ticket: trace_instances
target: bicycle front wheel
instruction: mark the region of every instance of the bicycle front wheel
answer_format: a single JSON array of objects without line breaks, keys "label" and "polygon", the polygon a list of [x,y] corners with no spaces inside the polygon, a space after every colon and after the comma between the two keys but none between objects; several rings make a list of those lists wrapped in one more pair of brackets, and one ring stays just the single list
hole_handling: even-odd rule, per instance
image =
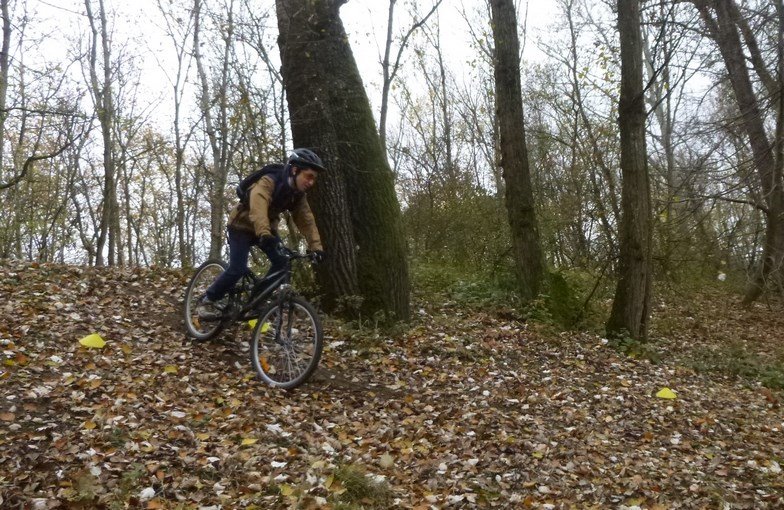
[{"label": "bicycle front wheel", "polygon": [[317,314],[310,303],[297,296],[292,296],[281,303],[275,302],[263,310],[255,327],[251,343],[251,360],[254,368],[261,379],[271,386],[287,389],[295,388],[305,382],[317,367],[322,353],[323,341],[321,324]]},{"label": "bicycle front wheel", "polygon": [[184,321],[188,335],[198,341],[206,341],[216,336],[221,330],[223,326],[223,321],[219,320],[208,321],[200,319],[196,311],[199,301],[208,288],[227,267],[225,262],[218,260],[207,260],[195,272],[189,284],[185,295],[184,310]]}]

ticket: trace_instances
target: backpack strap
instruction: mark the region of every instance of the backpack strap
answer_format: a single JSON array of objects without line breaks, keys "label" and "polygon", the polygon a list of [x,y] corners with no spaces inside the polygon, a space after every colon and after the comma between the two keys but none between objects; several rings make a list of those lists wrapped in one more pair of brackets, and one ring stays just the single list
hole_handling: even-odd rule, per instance
[{"label": "backpack strap", "polygon": [[242,180],[236,188],[236,192],[241,204],[248,206],[250,188],[265,175],[271,175],[275,181],[277,189],[284,166],[280,164],[271,164],[265,166],[260,169],[256,170],[244,178]]}]

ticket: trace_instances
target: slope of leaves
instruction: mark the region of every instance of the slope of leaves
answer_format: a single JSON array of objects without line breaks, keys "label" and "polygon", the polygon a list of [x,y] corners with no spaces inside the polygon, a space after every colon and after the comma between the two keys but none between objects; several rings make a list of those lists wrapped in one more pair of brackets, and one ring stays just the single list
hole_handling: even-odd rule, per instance
[{"label": "slope of leaves", "polygon": [[[247,328],[226,332],[220,342],[195,344],[185,339],[178,315],[187,275],[162,270],[98,269],[5,262],[0,265],[0,341],[2,345],[0,420],[0,507],[9,508],[569,508],[780,508],[784,492],[784,418],[777,395],[745,380],[690,368],[677,348],[685,342],[711,344],[712,331],[677,327],[678,310],[656,320],[683,336],[660,340],[673,354],[657,365],[619,355],[600,338],[585,334],[544,334],[527,325],[442,303],[422,304],[410,329],[395,339],[379,334],[360,336],[336,323],[327,321],[327,344],[321,366],[312,381],[296,391],[284,392],[266,387],[254,378],[247,354]],[[782,340],[781,306],[772,309],[702,311],[709,316],[737,317],[750,345],[757,331]],[[85,349],[77,340],[94,332],[108,341],[104,349]],[[674,390],[678,398],[668,401],[654,396],[663,386]]]}]

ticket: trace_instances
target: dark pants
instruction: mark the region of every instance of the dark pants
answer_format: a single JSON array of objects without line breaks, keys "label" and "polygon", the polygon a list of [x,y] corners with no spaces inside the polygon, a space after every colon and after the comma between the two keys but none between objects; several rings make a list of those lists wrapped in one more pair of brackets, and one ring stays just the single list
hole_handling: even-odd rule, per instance
[{"label": "dark pants", "polygon": [[[258,238],[252,233],[246,231],[228,228],[229,260],[228,268],[220,275],[206,291],[207,298],[213,301],[217,301],[224,297],[227,292],[248,272],[248,260],[251,247],[258,243]],[[277,271],[286,266],[287,258],[274,249],[264,251],[272,264],[267,274]]]}]

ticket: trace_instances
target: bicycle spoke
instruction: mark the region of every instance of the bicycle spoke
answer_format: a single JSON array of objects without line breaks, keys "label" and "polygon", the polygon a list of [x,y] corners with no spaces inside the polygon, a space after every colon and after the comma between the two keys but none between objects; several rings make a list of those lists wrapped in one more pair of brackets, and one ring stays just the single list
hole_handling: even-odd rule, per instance
[{"label": "bicycle spoke", "polygon": [[[301,359],[297,355],[295,349],[293,347],[284,349],[286,356],[287,366],[289,370],[289,374],[293,377],[302,372],[303,370],[299,361]],[[296,367],[296,370],[293,368]]]},{"label": "bicycle spoke", "polygon": [[262,332],[260,328],[254,335],[252,349],[252,357],[255,367],[261,378],[272,385],[291,388],[301,384],[315,368],[319,360],[322,340],[316,314],[309,309],[310,305],[298,298],[292,298],[292,301],[285,304],[272,306],[261,320],[273,326]]},{"label": "bicycle spoke", "polygon": [[221,329],[222,325],[220,321],[211,321],[205,320],[199,317],[196,311],[201,297],[205,294],[207,289],[217,277],[224,269],[225,265],[219,261],[208,261],[203,264],[197,269],[192,278],[185,295],[184,312],[184,319],[187,332],[193,338],[198,341],[203,341],[211,338],[217,334]]}]

